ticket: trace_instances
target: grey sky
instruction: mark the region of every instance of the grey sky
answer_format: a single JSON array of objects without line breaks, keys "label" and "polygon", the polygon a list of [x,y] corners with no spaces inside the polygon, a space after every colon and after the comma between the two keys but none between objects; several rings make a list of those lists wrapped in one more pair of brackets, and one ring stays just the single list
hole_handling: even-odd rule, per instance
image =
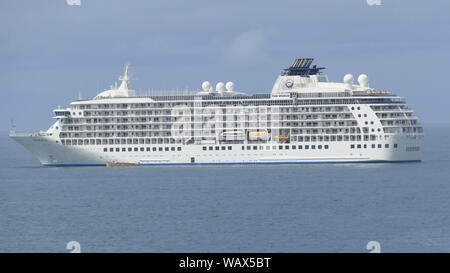
[{"label": "grey sky", "polygon": [[382,0],[382,6],[369,6],[365,0],[284,0],[270,1],[230,0],[224,1],[202,0],[181,1],[177,0],[152,1],[122,0],[81,0],[81,6],[68,6],[65,0],[1,0],[0,5],[0,81],[2,85],[0,115],[0,130],[9,130],[11,117],[13,117],[19,131],[46,129],[52,124],[52,110],[59,105],[66,107],[81,91],[84,97],[92,97],[115,82],[122,72],[125,63],[131,63],[131,72],[138,79],[130,84],[135,90],[158,89],[198,89],[203,81],[208,80],[214,84],[219,81],[235,81],[237,91],[251,92],[269,92],[275,79],[283,67],[290,65],[295,57],[315,57],[315,64],[327,67],[325,71],[333,81],[341,81],[345,73],[352,73],[356,77],[361,73],[369,74],[371,86],[392,91],[406,98],[423,123],[450,123],[449,91],[445,82],[449,77],[450,1]]}]

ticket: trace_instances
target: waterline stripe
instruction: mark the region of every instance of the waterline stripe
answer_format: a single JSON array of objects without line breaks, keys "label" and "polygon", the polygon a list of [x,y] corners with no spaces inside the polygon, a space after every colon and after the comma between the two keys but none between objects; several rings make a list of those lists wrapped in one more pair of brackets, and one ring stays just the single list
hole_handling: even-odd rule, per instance
[{"label": "waterline stripe", "polygon": [[[140,166],[153,166],[176,165],[235,165],[286,165],[309,164],[357,164],[380,163],[408,163],[421,162],[421,160],[400,160],[396,161],[376,160],[371,161],[334,161],[312,162],[232,162],[210,163],[150,163],[140,164]],[[106,166],[106,164],[42,164],[43,166],[48,167],[83,167]]]}]

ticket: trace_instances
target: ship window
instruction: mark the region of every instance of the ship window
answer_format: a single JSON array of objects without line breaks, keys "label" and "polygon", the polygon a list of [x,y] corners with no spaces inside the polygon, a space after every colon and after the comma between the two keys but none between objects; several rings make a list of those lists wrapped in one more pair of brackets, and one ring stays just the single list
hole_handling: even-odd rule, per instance
[{"label": "ship window", "polygon": [[157,148],[155,147],[152,148],[153,151],[157,151]]},{"label": "ship window", "polygon": [[389,144],[385,144],[385,148],[389,148]]},{"label": "ship window", "polygon": [[294,146],[293,144],[292,149],[295,150],[296,148],[295,144]]},{"label": "ship window", "polygon": [[370,122],[373,126],[374,122],[373,121]]},{"label": "ship window", "polygon": [[132,150],[131,146],[129,149],[128,147],[128,151],[131,152]]},{"label": "ship window", "polygon": [[258,147],[257,146],[253,146],[253,150],[257,150]]},{"label": "ship window", "polygon": [[107,152],[107,148],[104,148],[104,152]]},{"label": "ship window", "polygon": [[360,107],[357,107],[357,110],[360,110]]},{"label": "ship window", "polygon": [[285,147],[286,150],[289,150],[289,146],[287,144]]},{"label": "ship window", "polygon": [[322,149],[322,145],[318,145],[318,149]]},{"label": "ship window", "polygon": [[299,144],[298,149],[302,149],[302,145],[300,145]]},{"label": "ship window", "polygon": [[232,146],[228,146],[228,150],[232,150]]},{"label": "ship window", "polygon": [[363,147],[366,148],[367,148],[367,145],[365,143]]},{"label": "ship window", "polygon": [[114,150],[114,148],[110,148],[110,152],[113,152]]},{"label": "ship window", "polygon": [[361,144],[358,144],[357,147],[359,150],[361,148]]},{"label": "ship window", "polygon": [[324,145],[325,150],[326,149],[329,149],[329,146],[328,145]]},{"label": "ship window", "polygon": [[221,149],[222,150],[226,150],[226,146],[222,146]]},{"label": "ship window", "polygon": [[378,148],[382,148],[382,145],[380,144],[378,144]]},{"label": "ship window", "polygon": [[394,148],[398,148],[398,144],[394,144]]},{"label": "ship window", "polygon": [[213,150],[213,147],[211,146],[209,146],[209,150]]},{"label": "ship window", "polygon": [[206,151],[208,149],[206,148],[208,147],[204,146],[203,145],[202,150]]},{"label": "ship window", "polygon": [[219,146],[215,146],[215,150],[219,150],[221,148]]},{"label": "ship window", "polygon": [[371,147],[374,148],[377,146],[374,144],[372,144]]},{"label": "ship window", "polygon": [[126,148],[122,148],[122,152],[126,152]]},{"label": "ship window", "polygon": [[350,108],[353,110],[356,108],[352,107]]},{"label": "ship window", "polygon": [[138,151],[138,148],[136,147],[135,146],[134,151]]},{"label": "ship window", "polygon": [[116,148],[116,152],[120,152],[120,148]]},{"label": "ship window", "polygon": [[283,146],[281,145],[280,144],[278,149],[281,150],[283,149]]},{"label": "ship window", "polygon": [[382,129],[378,128],[378,132],[382,131],[380,130]]},{"label": "ship window", "polygon": [[144,147],[141,147],[140,150],[141,151],[143,152],[144,151]]},{"label": "ship window", "polygon": [[364,114],[364,117],[367,117],[367,114]]},{"label": "ship window", "polygon": [[311,145],[311,149],[315,149],[315,145]]},{"label": "ship window", "polygon": [[169,147],[165,147],[165,151],[169,151]]},{"label": "ship window", "polygon": [[247,150],[251,150],[251,146],[247,146]]},{"label": "ship window", "polygon": [[148,152],[150,152],[150,147],[147,147],[146,150]]},{"label": "ship window", "polygon": [[361,114],[358,114],[358,117],[361,117]]},{"label": "ship window", "polygon": [[241,150],[245,150],[245,146],[240,147],[243,149]]},{"label": "ship window", "polygon": [[158,151],[163,151],[163,148],[162,147],[158,147]]},{"label": "ship window", "polygon": [[270,150],[270,146],[266,146],[266,150]]},{"label": "ship window", "polygon": [[171,151],[175,151],[175,147],[171,147]]},{"label": "ship window", "polygon": [[309,145],[305,145],[305,149],[309,149]]},{"label": "ship window", "polygon": [[183,149],[181,147],[177,147],[177,151],[181,151]]},{"label": "ship window", "polygon": [[353,144],[351,144],[350,148],[353,149],[355,148],[355,145]]}]

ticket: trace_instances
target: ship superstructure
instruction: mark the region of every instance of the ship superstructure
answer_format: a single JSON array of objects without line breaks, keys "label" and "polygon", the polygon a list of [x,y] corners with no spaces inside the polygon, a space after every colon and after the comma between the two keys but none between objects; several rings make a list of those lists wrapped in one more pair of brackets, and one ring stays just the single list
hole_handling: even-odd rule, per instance
[{"label": "ship superstructure", "polygon": [[127,64],[120,86],[115,85],[91,99],[73,101],[67,109],[54,109],[56,122],[45,132],[26,134],[11,133],[11,137],[35,154],[43,165],[50,166],[89,165],[106,165],[109,161],[145,165],[176,164],[261,164],[393,162],[420,161],[424,135],[423,129],[404,99],[390,92],[371,88],[366,75],[360,75],[356,85],[352,75],[346,74],[343,82],[330,82],[327,76],[321,73],[323,67],[311,66],[314,59],[306,58],[296,60],[277,77],[271,93],[249,95],[234,90],[234,84],[219,82],[214,90],[209,82],[203,82],[202,90],[184,94],[169,94],[161,95],[139,94],[129,88],[129,68]]}]

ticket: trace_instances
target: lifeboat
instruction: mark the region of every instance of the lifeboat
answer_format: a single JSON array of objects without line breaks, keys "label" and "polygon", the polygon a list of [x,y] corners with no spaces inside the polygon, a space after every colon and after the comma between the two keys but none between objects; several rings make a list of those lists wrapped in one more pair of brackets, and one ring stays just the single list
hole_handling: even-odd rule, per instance
[{"label": "lifeboat", "polygon": [[290,140],[290,136],[288,135],[280,135],[282,136],[278,136],[277,139],[281,142],[285,142]]},{"label": "lifeboat", "polygon": [[269,135],[267,131],[250,131],[249,134],[249,140],[267,140],[269,137]]}]

